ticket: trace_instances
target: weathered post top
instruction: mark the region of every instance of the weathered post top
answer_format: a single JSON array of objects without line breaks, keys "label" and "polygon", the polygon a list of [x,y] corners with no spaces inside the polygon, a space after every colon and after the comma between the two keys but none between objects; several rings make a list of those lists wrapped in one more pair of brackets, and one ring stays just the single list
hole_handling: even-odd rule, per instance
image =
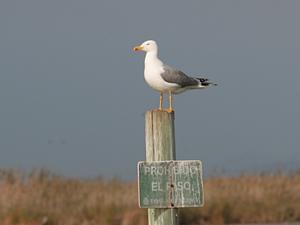
[{"label": "weathered post top", "polygon": [[170,113],[165,111],[156,110],[146,111],[145,118],[145,131],[146,153],[146,161],[155,161],[172,160],[176,160],[175,147],[175,142],[174,119],[174,112]]}]

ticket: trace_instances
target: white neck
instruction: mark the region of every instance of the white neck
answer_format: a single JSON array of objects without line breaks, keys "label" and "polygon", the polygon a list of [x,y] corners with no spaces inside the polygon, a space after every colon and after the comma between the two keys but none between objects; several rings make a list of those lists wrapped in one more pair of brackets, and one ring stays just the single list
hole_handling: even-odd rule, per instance
[{"label": "white neck", "polygon": [[151,64],[155,63],[160,64],[162,64],[161,60],[158,57],[158,52],[156,51],[149,51],[151,52],[147,52],[145,58],[145,65],[146,65],[151,62]]}]

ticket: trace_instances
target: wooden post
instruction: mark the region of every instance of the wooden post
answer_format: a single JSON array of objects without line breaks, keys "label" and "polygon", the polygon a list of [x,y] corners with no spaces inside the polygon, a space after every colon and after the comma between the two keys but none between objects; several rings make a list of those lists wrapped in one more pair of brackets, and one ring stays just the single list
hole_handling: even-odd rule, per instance
[{"label": "wooden post", "polygon": [[[170,113],[165,111],[153,110],[151,111],[147,111],[145,115],[145,128],[146,150],[146,161],[155,161],[174,160],[176,159],[175,150],[175,143],[174,120],[174,112]],[[148,225],[178,225],[178,209],[168,209],[166,208],[160,209],[148,209]]]}]

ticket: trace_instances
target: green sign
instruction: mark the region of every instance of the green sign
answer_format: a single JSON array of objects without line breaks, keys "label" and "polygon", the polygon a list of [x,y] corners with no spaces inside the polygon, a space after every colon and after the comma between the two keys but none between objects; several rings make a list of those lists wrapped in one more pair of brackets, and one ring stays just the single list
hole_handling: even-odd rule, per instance
[{"label": "green sign", "polygon": [[141,208],[168,208],[191,207],[196,207],[203,206],[203,193],[202,170],[201,161],[197,160],[188,160],[186,161],[162,161],[148,162],[142,161],[138,163],[138,173],[139,195],[139,204]]}]

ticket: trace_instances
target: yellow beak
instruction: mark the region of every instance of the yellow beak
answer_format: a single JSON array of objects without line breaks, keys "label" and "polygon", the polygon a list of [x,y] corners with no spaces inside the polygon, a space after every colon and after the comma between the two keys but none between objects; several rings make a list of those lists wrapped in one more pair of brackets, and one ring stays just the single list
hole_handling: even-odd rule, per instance
[{"label": "yellow beak", "polygon": [[133,49],[133,51],[139,51],[143,50],[143,48],[140,44],[140,46],[135,46]]}]

